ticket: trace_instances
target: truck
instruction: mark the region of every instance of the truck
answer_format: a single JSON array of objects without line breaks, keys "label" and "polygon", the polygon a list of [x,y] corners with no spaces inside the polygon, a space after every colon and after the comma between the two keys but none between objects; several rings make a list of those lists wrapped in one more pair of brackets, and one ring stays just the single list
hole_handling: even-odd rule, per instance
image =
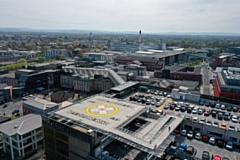
[{"label": "truck", "polygon": [[139,89],[141,92],[146,92],[148,89],[148,87],[144,86],[140,86]]}]

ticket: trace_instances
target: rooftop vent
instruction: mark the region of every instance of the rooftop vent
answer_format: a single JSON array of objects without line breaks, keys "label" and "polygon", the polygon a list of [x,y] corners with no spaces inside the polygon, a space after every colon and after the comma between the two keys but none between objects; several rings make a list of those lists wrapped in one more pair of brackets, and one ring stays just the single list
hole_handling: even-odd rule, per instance
[{"label": "rooftop vent", "polygon": [[18,128],[18,125],[16,125],[15,124],[14,129]]},{"label": "rooftop vent", "polygon": [[93,130],[90,129],[86,132],[89,134],[93,133]]}]

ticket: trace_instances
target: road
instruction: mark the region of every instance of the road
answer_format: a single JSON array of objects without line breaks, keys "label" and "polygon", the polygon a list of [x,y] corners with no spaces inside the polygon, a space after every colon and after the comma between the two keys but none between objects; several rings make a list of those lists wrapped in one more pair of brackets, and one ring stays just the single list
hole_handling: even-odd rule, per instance
[{"label": "road", "polygon": [[201,90],[201,94],[210,95],[211,93],[211,89],[210,84],[211,86],[210,81],[210,73],[209,73],[210,71],[208,69],[208,65],[206,64],[202,66],[202,83]]}]

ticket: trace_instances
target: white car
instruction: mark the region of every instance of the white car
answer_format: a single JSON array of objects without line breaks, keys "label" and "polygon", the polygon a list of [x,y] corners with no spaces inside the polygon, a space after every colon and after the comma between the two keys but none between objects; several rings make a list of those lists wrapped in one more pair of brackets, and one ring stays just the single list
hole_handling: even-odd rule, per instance
[{"label": "white car", "polygon": [[197,114],[198,112],[198,110],[194,109],[192,110],[192,114]]},{"label": "white car", "polygon": [[235,115],[233,115],[232,118],[232,122],[237,123],[238,121],[238,117]]},{"label": "white car", "polygon": [[215,138],[213,137],[212,136],[209,140],[209,144],[215,145]]},{"label": "white car", "polygon": [[187,136],[187,138],[192,139],[194,134],[193,131],[188,131]]},{"label": "white car", "polygon": [[186,136],[187,134],[187,130],[186,129],[182,129],[181,132],[181,133],[182,136]]},{"label": "white car", "polygon": [[167,95],[167,98],[171,98],[171,95]]},{"label": "white car", "polygon": [[199,118],[198,117],[194,117],[192,121],[194,122],[198,122],[199,120]]},{"label": "white car", "polygon": [[220,104],[216,104],[215,108],[220,109]]},{"label": "white car", "polygon": [[201,138],[201,133],[199,132],[197,132],[195,136],[195,140],[196,139],[200,140]]}]

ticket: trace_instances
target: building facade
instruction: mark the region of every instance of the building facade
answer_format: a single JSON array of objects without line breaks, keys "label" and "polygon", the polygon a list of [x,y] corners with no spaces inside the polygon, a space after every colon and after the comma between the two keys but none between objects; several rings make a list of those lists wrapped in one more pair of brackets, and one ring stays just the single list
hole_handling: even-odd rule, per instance
[{"label": "building facade", "polygon": [[44,57],[49,58],[55,58],[57,54],[62,54],[66,56],[67,58],[68,56],[68,51],[65,49],[54,49],[46,51],[46,53],[44,53]]},{"label": "building facade", "polygon": [[20,158],[24,158],[36,152],[39,148],[43,146],[42,123],[42,120],[40,115],[30,114],[29,115],[21,117],[12,121],[1,124],[0,131],[2,132],[3,152],[10,156],[12,160],[14,160]]},{"label": "building facade", "polygon": [[240,69],[238,68],[227,67],[229,68],[227,69],[223,69],[222,72],[218,73],[217,74],[217,75],[214,82],[214,96],[218,97],[222,97],[226,98],[239,100],[240,98]]}]

